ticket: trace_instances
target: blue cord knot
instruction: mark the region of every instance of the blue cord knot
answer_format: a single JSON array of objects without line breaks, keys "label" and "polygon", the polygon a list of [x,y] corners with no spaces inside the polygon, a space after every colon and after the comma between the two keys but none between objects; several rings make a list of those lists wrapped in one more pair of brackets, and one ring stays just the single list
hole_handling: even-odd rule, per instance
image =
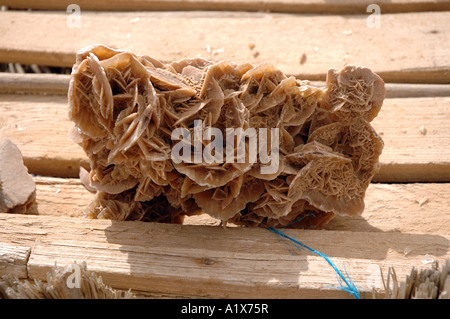
[{"label": "blue cord knot", "polygon": [[[349,276],[346,270],[345,270],[346,276],[344,276],[334,263],[331,261],[329,257],[313,249],[291,237],[287,235],[283,232],[277,229],[270,227],[268,230],[275,233],[283,238],[287,239],[292,242],[299,246],[307,249],[311,252],[325,259],[332,268],[336,271],[337,275],[337,279],[340,286],[335,288],[345,291],[350,294],[357,299],[360,299],[360,294],[357,288],[354,283]],[[342,282],[342,280],[345,284],[345,287]],[[345,264],[344,267],[345,268]]]}]

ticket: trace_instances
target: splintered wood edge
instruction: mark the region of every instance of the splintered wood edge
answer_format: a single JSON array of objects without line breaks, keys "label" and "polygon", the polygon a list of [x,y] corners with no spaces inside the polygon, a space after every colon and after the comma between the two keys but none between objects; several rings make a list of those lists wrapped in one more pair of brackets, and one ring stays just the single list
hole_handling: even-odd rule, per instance
[{"label": "splintered wood edge", "polygon": [[[101,276],[104,282],[114,288],[156,293],[205,297],[236,298],[343,298],[352,296],[334,287],[338,285],[335,272],[325,260],[305,250],[300,250],[266,229],[254,228],[230,228],[100,220],[91,220],[76,218],[57,218],[50,216],[0,215],[0,242],[32,248],[27,264],[28,278],[44,280],[47,272],[56,264],[62,266],[86,261],[89,270]],[[408,234],[392,232],[371,233],[361,232],[287,230],[288,235],[330,257],[342,273],[346,271],[364,297],[369,298],[373,287],[382,293],[381,268],[385,274],[388,267],[394,267],[400,281],[414,268],[427,267],[422,262],[425,257],[441,262],[450,257],[449,246],[450,235]],[[409,254],[404,253],[405,248],[409,248]]]},{"label": "splintered wood edge", "polygon": [[27,264],[30,254],[32,248],[24,246],[2,243],[4,242],[0,242],[0,274],[13,274],[20,278],[28,278]]}]

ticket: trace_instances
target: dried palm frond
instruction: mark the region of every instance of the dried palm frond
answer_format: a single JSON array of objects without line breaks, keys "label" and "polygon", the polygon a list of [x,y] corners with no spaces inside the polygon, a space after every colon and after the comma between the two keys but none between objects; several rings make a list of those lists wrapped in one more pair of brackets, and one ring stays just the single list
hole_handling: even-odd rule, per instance
[{"label": "dried palm frond", "polygon": [[[385,288],[384,299],[450,299],[450,259],[448,259],[440,269],[437,261],[434,262],[431,268],[422,269],[419,271],[414,267],[404,281],[399,282],[394,268],[390,267],[386,279],[381,275]],[[374,293],[374,298],[380,298],[379,294]]]},{"label": "dried palm frond", "polygon": [[116,290],[104,284],[101,277],[88,270],[85,262],[80,265],[76,263],[65,268],[55,267],[47,273],[47,281],[35,280],[33,282],[25,280],[19,280],[15,275],[6,275],[0,278],[0,299],[131,299],[135,298],[134,294],[129,291],[122,291]]}]

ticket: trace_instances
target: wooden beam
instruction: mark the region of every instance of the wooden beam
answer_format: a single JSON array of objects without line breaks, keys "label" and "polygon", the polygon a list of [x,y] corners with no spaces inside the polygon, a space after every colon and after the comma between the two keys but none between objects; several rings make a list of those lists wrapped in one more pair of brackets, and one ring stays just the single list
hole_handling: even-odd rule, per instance
[{"label": "wooden beam", "polygon": [[[21,229],[17,230],[17,236],[0,236],[0,242],[28,247],[34,246],[31,261],[27,268],[32,269],[31,279],[37,278],[45,280],[45,275],[57,261],[58,265],[64,266],[75,261],[86,260],[90,269],[98,272],[109,280],[107,283],[123,289],[131,288],[147,292],[181,295],[193,295],[192,291],[174,289],[171,285],[164,287],[159,273],[147,276],[142,274],[144,267],[150,267],[155,264],[149,261],[157,255],[144,253],[145,259],[141,254],[147,248],[127,244],[125,249],[113,242],[100,244],[86,235],[92,232],[98,234],[98,224],[129,225],[121,228],[108,237],[120,240],[126,238],[128,233],[131,241],[138,239],[139,228],[134,228],[137,223],[122,223],[101,220],[97,221],[80,218],[84,208],[94,195],[86,191],[77,179],[69,179],[42,177],[36,176],[38,212],[42,216],[24,216],[2,215],[0,226],[6,229],[12,229],[5,221],[9,218],[19,218]],[[420,267],[419,257],[424,258],[428,253],[440,260],[440,252],[445,245],[446,236],[439,236],[450,233],[450,217],[443,207],[450,207],[450,184],[427,184],[371,184],[367,192],[366,199],[366,209],[362,217],[354,218],[335,217],[326,227],[329,231],[358,242],[368,233],[379,234],[396,234],[400,237],[415,233],[417,237],[432,238],[443,241],[441,245],[436,246],[425,241],[418,246],[419,240],[410,242],[406,237],[400,246],[392,246],[385,242],[386,238],[366,239],[366,243],[375,243],[379,245],[378,239],[396,255],[404,255],[409,263],[413,258]],[[373,282],[376,267],[382,267],[385,274],[388,266],[395,266],[396,271],[403,263],[390,263],[386,261],[367,262],[365,258],[354,261],[331,254],[338,263],[345,262],[346,267],[357,264],[371,275],[366,281]],[[320,295],[314,288],[303,287],[299,292],[318,297],[346,297],[335,291],[320,291]],[[323,272],[327,271],[319,259],[308,255],[305,259],[319,271]],[[228,263],[213,253],[203,261],[205,267],[214,262]],[[323,249],[328,248],[327,239],[336,243],[336,238],[331,239],[323,236],[324,232],[319,232],[318,238],[324,239]],[[188,262],[188,268],[193,263],[191,258],[176,255],[177,262]],[[131,264],[127,266],[123,256],[128,254],[133,261],[137,262],[136,268]],[[272,284],[277,284],[280,277],[290,276],[278,274],[268,280]],[[311,277],[323,275],[307,272],[304,281],[310,283]],[[221,297],[203,287],[202,293],[213,293],[199,296],[205,297],[212,296]],[[303,236],[309,238],[317,231],[310,231]],[[283,290],[283,297],[292,296],[290,292]],[[105,236],[109,235],[110,227],[105,227]],[[157,262],[158,272],[162,272],[162,265]],[[134,278],[140,274],[144,277],[144,281]],[[308,244],[312,247],[319,246],[315,241]],[[221,288],[234,290],[238,288],[226,286]],[[404,272],[401,276],[409,274],[404,264]],[[64,228],[71,224],[69,234]],[[195,260],[201,266],[202,261],[200,257]],[[161,263],[169,262],[164,256]],[[180,281],[179,285],[192,285]],[[436,257],[432,252],[437,247]],[[287,246],[291,252],[297,250]],[[295,237],[303,242],[298,236],[294,231]],[[137,261],[144,259],[143,264]],[[59,224],[57,230],[54,223]],[[229,245],[235,245],[232,240]],[[328,275],[327,280],[333,280]],[[73,216],[70,220],[66,216]],[[222,228],[211,227],[218,230]],[[317,287],[317,282],[312,286]],[[294,264],[299,267],[300,263]],[[241,295],[230,295],[237,297]]]},{"label": "wooden beam", "polygon": [[450,137],[450,123],[449,119],[450,109],[450,98],[421,98],[387,99],[384,104],[377,118],[371,123],[383,139],[385,144],[380,160],[381,164],[380,171],[375,177],[374,181],[393,182],[416,182],[439,181],[450,181]]},{"label": "wooden beam", "polygon": [[423,97],[437,97],[450,96],[450,85],[446,84],[417,84],[395,83],[386,83],[386,98],[400,98]]},{"label": "wooden beam", "polygon": [[70,75],[56,74],[48,74],[44,73],[40,74],[27,74],[5,73],[0,73],[0,93],[28,94],[61,95],[67,95],[68,88],[70,79]]},{"label": "wooden beam", "polygon": [[[365,210],[361,217],[343,217],[337,216],[326,225],[324,229],[343,231],[370,232],[391,232],[414,233],[441,234],[450,234],[450,215],[444,207],[450,207],[450,183],[443,183],[383,184],[373,183],[368,188],[365,199]],[[36,204],[31,213],[41,215],[60,217],[84,217],[84,210],[93,198],[93,194],[87,191],[81,184],[79,179],[56,178],[36,176],[35,179],[37,192],[36,197]],[[185,224],[198,225],[219,225],[218,220],[205,214],[196,216],[185,218]]]},{"label": "wooden beam", "polygon": [[[85,0],[78,0],[77,4],[84,10],[125,11],[164,10],[175,10],[179,11],[186,10],[216,10],[239,11],[262,11],[300,13],[315,13],[342,14],[365,13],[368,5],[374,2],[370,0],[350,1],[352,0],[299,0],[265,0],[261,1],[243,0],[155,0],[136,0],[132,1],[122,0],[97,0],[93,1]],[[425,0],[380,0],[376,2],[381,7],[381,12],[386,13],[410,12],[419,11],[441,11],[450,9],[450,3],[446,0],[441,1]],[[3,0],[3,4],[15,9],[60,10],[66,10],[67,6],[74,1],[68,0],[44,0],[39,2],[28,0]]]},{"label": "wooden beam", "polygon": [[[67,95],[68,88],[70,79],[70,75],[58,74],[47,74],[49,73],[36,74],[0,73],[0,93],[23,94],[65,95]],[[398,83],[386,83],[386,98],[430,97],[439,97],[450,96],[450,84],[420,84]],[[314,81],[310,84],[317,87],[324,87],[326,82],[320,81]]]},{"label": "wooden beam", "polygon": [[64,217],[84,217],[84,211],[87,205],[92,201],[94,194],[85,189],[78,178],[60,178],[36,176],[34,178],[36,185],[36,205],[32,207],[30,213],[34,214]]},{"label": "wooden beam", "polygon": [[450,215],[447,208],[450,207],[450,183],[424,183],[392,184],[372,183],[367,190],[365,200],[365,209],[362,215],[354,218],[337,216],[326,225],[324,229],[366,232],[392,232],[413,233],[446,234],[450,234]]},{"label": "wooden beam", "polygon": [[[71,27],[69,21],[71,17],[68,13],[17,12],[2,12],[2,24],[7,32],[0,33],[0,62],[13,62],[54,66],[72,66],[78,50],[89,45],[101,43],[140,54],[147,54],[166,63],[186,57],[202,56],[215,60],[229,59],[239,63],[248,62],[256,64],[268,61],[287,74],[310,80],[324,80],[329,67],[339,68],[347,64],[364,65],[379,73],[386,82],[431,83],[450,83],[450,75],[447,54],[450,50],[450,30],[448,26],[450,11],[395,14],[382,14],[380,18],[380,28],[368,28],[367,23],[368,15],[337,16],[329,15],[320,16],[264,13],[230,12],[148,12],[104,13],[82,12],[80,28]],[[307,58],[304,64],[299,63],[304,52]],[[51,38],[42,35],[52,34]],[[249,44],[253,44],[254,48],[250,49]]]},{"label": "wooden beam", "polygon": [[[115,288],[141,291],[216,298],[315,298],[340,298],[351,297],[347,293],[330,287],[338,285],[335,272],[325,260],[306,250],[297,250],[275,234],[265,229],[253,228],[231,228],[161,224],[137,222],[117,222],[106,220],[91,220],[75,218],[58,218],[47,216],[0,215],[0,242],[5,243],[15,242],[32,249],[27,265],[29,278],[45,280],[46,273],[56,264],[60,266],[86,261],[88,269],[99,274],[106,284]],[[392,232],[371,233],[342,231],[290,230],[288,234],[304,244],[315,249],[328,256],[343,271],[343,265],[363,297],[370,297],[372,287],[383,290],[379,268],[386,274],[388,267],[395,267],[399,280],[403,280],[413,267],[424,268],[421,261],[426,257],[442,262],[450,257],[449,245],[450,235],[408,234]]]},{"label": "wooden beam", "polygon": [[[375,177],[375,181],[382,182],[440,182],[450,181],[450,142],[450,123],[447,118],[450,111],[450,97],[441,97],[437,98],[422,98],[386,99],[379,116],[373,121],[373,125],[386,144],[380,158],[381,166],[380,171]],[[0,104],[0,135],[11,138],[21,150],[24,157],[24,162],[31,173],[39,175],[67,177],[78,177],[80,165],[89,168],[87,157],[80,147],[67,138],[67,133],[72,125],[67,116],[67,98],[63,96],[19,95],[1,95]]]},{"label": "wooden beam", "polygon": [[72,125],[68,117],[67,97],[63,96],[28,95],[2,95],[0,103],[0,136],[11,137],[21,151],[26,165],[30,173],[51,176],[78,176],[80,166],[88,167],[88,160],[82,149],[68,138],[68,132]]}]

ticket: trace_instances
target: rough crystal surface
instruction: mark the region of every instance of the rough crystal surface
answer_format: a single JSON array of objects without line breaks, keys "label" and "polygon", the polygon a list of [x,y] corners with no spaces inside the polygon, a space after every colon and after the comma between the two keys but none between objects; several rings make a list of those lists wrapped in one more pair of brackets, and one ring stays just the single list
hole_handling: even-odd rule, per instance
[{"label": "rough crystal surface", "polygon": [[[287,76],[270,64],[257,65],[239,64],[228,61],[212,62],[202,58],[185,59],[166,64],[149,57],[96,45],[79,51],[72,73],[69,91],[69,115],[75,126],[70,132],[71,138],[82,146],[90,161],[90,185],[97,189],[96,197],[86,210],[88,217],[97,218],[181,222],[184,216],[204,212],[225,221],[243,225],[281,227],[320,227],[336,214],[353,216],[361,214],[364,209],[364,196],[371,179],[377,171],[383,143],[370,124],[381,108],[385,95],[384,83],[380,77],[365,67],[346,66],[340,70],[329,69],[325,88],[313,87],[306,81]],[[277,128],[279,133],[279,163],[277,171],[269,174],[261,174],[262,161],[196,163],[174,162],[170,155],[175,143],[170,134],[177,128],[184,128],[194,135],[194,122],[201,120],[203,133],[210,128],[219,129],[225,137],[227,128],[239,129],[258,128]],[[252,146],[247,138],[244,143],[246,151]],[[210,141],[204,141],[201,147],[205,149]]]}]

